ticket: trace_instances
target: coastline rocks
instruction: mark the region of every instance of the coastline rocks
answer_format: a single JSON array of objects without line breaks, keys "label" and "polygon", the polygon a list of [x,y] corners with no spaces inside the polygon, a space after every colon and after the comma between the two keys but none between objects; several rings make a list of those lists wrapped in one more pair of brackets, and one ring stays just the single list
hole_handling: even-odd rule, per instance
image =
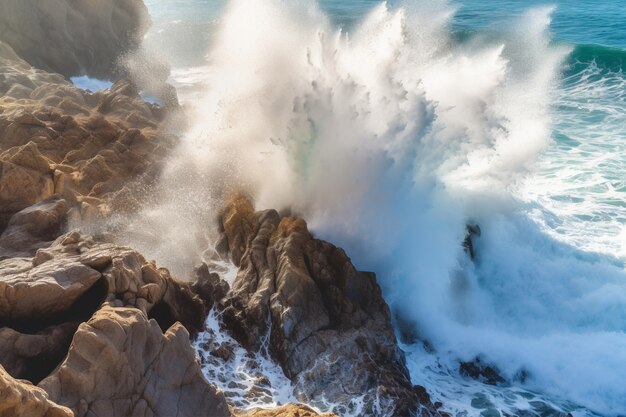
[{"label": "coastline rocks", "polygon": [[42,389],[34,386],[24,381],[14,379],[0,365],[0,417],[74,417],[74,413],[70,409],[58,405],[48,399],[48,394]]},{"label": "coastline rocks", "polygon": [[221,216],[222,246],[227,247],[232,260],[240,269],[231,290],[220,302],[224,324],[244,347],[256,351],[264,333],[270,332],[270,351],[294,384],[298,397],[303,401],[326,401],[330,403],[346,405],[362,395],[363,413],[408,416],[420,409],[422,415],[437,414],[426,393],[411,385],[403,354],[397,345],[391,324],[389,309],[382,298],[374,274],[357,271],[342,249],[312,237],[302,219],[281,216],[274,210],[255,212],[251,202],[243,196],[235,196]]},{"label": "coastline rocks", "polygon": [[0,42],[0,109],[0,226],[1,231],[11,215],[56,193],[61,195],[75,210],[75,216],[86,221],[110,213],[113,209],[118,212],[134,206],[132,189],[134,182],[150,183],[158,174],[166,155],[176,142],[175,136],[164,133],[164,125],[173,108],[164,108],[145,102],[131,82],[120,80],[109,89],[95,93],[78,89],[58,75],[34,69],[16,55],[9,46]]},{"label": "coastline rocks", "polygon": [[167,270],[145,260],[142,255],[132,249],[105,243],[98,243],[89,237],[73,231],[59,237],[49,247],[39,249],[33,258],[12,258],[0,260],[0,323],[63,321],[70,317],[83,317],[87,319],[104,302],[116,306],[132,306],[155,318],[166,330],[176,321],[182,322],[192,333],[202,329],[206,311],[202,302],[191,290],[188,284],[177,281]]},{"label": "coastline rocks", "polygon": [[228,292],[230,288],[227,282],[221,279],[218,274],[210,271],[208,266],[205,262],[195,268],[196,281],[191,286],[192,291],[202,299],[207,309],[212,308],[216,302],[222,299]]},{"label": "coastline rocks", "polygon": [[118,75],[117,64],[121,55],[138,47],[150,23],[148,12],[142,0],[111,0],[107,1],[69,0],[42,1],[34,0],[3,0],[0,4],[0,39],[13,47],[16,52],[34,66],[47,71],[56,72],[67,77],[83,75],[101,79],[114,79]]},{"label": "coastline rocks", "polygon": [[39,384],[49,395],[51,400],[72,409],[77,417],[89,415],[144,416],[198,416],[202,415],[219,417],[231,415],[222,393],[207,382],[203,377],[189,341],[189,335],[182,325],[176,323],[163,334],[157,322],[149,319],[140,311],[134,308],[115,308],[105,305],[88,322],[81,325],[75,335],[68,355],[62,364],[48,377]]}]

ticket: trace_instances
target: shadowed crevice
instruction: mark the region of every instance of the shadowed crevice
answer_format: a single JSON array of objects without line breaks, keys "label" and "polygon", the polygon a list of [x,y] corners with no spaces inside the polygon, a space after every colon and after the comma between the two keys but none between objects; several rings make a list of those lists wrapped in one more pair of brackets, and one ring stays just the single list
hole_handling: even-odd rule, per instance
[{"label": "shadowed crevice", "polygon": [[69,309],[57,314],[52,315],[45,317],[41,317],[15,320],[13,319],[0,318],[0,327],[7,327],[24,334],[35,334],[43,330],[48,327],[58,325],[69,322],[83,322],[88,320],[99,308],[106,299],[108,292],[108,284],[105,278],[103,277],[97,281],[75,301]]}]

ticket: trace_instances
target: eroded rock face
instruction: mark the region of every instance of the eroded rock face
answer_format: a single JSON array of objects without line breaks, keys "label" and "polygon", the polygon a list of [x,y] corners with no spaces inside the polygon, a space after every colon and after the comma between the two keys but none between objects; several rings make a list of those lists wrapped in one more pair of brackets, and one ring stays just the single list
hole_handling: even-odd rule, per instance
[{"label": "eroded rock face", "polygon": [[79,0],[3,0],[0,4],[0,40],[12,46],[16,52],[34,66],[44,70],[59,73],[67,77],[85,75],[101,79],[113,79],[118,74],[116,64],[122,54],[138,47],[142,38],[149,26],[149,17],[147,9],[142,0],[113,0],[101,1]]},{"label": "eroded rock face", "polygon": [[67,358],[53,373],[38,385],[48,393],[52,401],[72,409],[77,417],[90,415],[105,416],[175,416],[186,417],[207,416],[224,417],[231,416],[223,394],[205,380],[196,361],[195,352],[189,342],[189,335],[182,325],[176,323],[163,334],[156,321],[150,320],[136,308],[115,308],[105,305],[88,322],[81,325],[75,335]]},{"label": "eroded rock face", "polygon": [[10,47],[0,41],[0,113],[0,231],[4,228],[8,219],[15,213],[55,194],[60,194],[77,212],[78,217],[88,221],[101,214],[108,214],[111,210],[122,211],[132,205],[133,193],[129,191],[133,182],[149,183],[158,173],[165,157],[177,140],[163,131],[168,110],[146,102],[140,97],[136,88],[128,81],[120,81],[107,90],[95,93],[77,89],[60,76],[35,69],[18,57]]},{"label": "eroded rock face", "polygon": [[29,384],[26,382],[17,380],[13,378],[0,365],[0,417],[74,417],[74,413],[70,409],[60,406],[49,400],[48,395],[44,390]]},{"label": "eroded rock face", "polygon": [[419,409],[422,415],[437,414],[424,390],[411,385],[403,354],[397,345],[391,324],[389,310],[383,299],[373,273],[358,272],[342,249],[312,237],[302,219],[282,217],[275,211],[254,212],[252,205],[245,197],[237,196],[227,207],[222,216],[223,246],[227,246],[232,260],[240,269],[232,289],[220,303],[225,324],[242,344],[249,349],[257,349],[263,334],[270,331],[270,349],[288,377],[294,382],[298,394],[303,401],[324,399],[332,403],[345,404],[362,395],[365,403],[364,413],[407,416]]}]

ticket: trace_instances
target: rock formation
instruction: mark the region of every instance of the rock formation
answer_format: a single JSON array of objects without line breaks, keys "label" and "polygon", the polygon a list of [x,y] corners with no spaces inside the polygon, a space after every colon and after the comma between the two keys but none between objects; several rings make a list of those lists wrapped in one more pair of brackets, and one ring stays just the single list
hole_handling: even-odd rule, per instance
[{"label": "rock formation", "polygon": [[241,267],[231,290],[220,303],[225,324],[237,340],[249,349],[258,349],[263,334],[270,331],[270,350],[294,385],[302,401],[324,400],[337,404],[349,404],[354,398],[363,396],[365,415],[378,414],[408,416],[419,408],[424,415],[437,413],[422,387],[412,387],[403,355],[396,342],[389,313],[373,274],[356,270],[342,249],[312,237],[302,219],[281,216],[274,210],[255,212],[249,200],[237,195],[228,206],[220,219],[224,237],[219,247],[227,249],[234,264]]},{"label": "rock formation", "polygon": [[[131,249],[105,243],[98,243],[89,237],[74,231],[58,237],[49,247],[38,249],[33,257],[16,257],[0,260],[0,323],[41,322],[63,321],[63,317],[80,317],[87,313],[87,318],[104,302],[117,306],[133,306],[147,314],[157,316],[166,329],[176,321],[181,321],[192,333],[202,328],[206,311],[202,302],[191,290],[189,284],[180,282],[173,278],[166,269],[156,267],[154,263],[148,262],[138,253]],[[5,235],[13,231],[14,219],[23,217],[32,212],[33,208],[27,208],[13,217],[8,228],[0,238],[0,243],[6,240]]]},{"label": "rock formation", "polygon": [[188,417],[205,416],[226,417],[231,415],[223,395],[202,376],[194,351],[189,342],[189,335],[183,326],[178,323],[174,324],[163,334],[156,321],[150,320],[136,308],[114,308],[107,306],[99,310],[87,323],[83,323],[75,334],[71,349],[63,363],[48,377],[39,384],[49,395],[51,400],[74,410],[76,417],[91,416],[173,416]]},{"label": "rock formation", "polygon": [[75,216],[88,220],[102,213],[124,210],[133,204],[130,187],[141,179],[146,184],[158,174],[163,158],[176,142],[175,137],[164,133],[163,127],[168,109],[147,103],[139,96],[137,89],[127,81],[119,81],[108,90],[94,93],[78,89],[58,75],[35,69],[18,57],[9,46],[0,42],[0,114],[0,231],[5,227],[8,219],[15,213],[56,193],[61,194],[75,210]]},{"label": "rock formation", "polygon": [[37,0],[3,0],[0,4],[0,40],[8,44],[22,57],[32,65],[47,71],[59,73],[67,77],[83,75],[101,79],[116,79],[117,62],[122,54],[138,47],[143,36],[149,25],[149,17],[147,9],[142,0],[109,0],[105,1],[69,0],[41,1]]}]

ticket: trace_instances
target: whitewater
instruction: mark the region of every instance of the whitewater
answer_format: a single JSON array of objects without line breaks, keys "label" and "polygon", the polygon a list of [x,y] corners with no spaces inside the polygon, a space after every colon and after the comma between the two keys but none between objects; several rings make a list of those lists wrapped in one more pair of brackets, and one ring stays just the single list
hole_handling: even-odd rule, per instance
[{"label": "whitewater", "polygon": [[[623,267],[626,254],[626,79],[621,71],[626,55],[618,35],[607,47],[554,40],[552,20],[560,5],[511,6],[510,15],[490,17],[500,25],[484,24],[487,12],[477,5],[472,29],[455,27],[455,16],[468,11],[443,1],[412,1],[396,4],[264,0],[232,0],[226,3],[188,0],[165,5],[158,1],[146,1],[155,21],[144,42],[146,51],[172,66],[170,81],[177,89],[188,119],[182,139],[152,194],[154,199],[137,216],[112,220],[127,243],[184,277],[199,257],[211,261],[217,230],[209,230],[226,195],[242,190],[254,197],[257,208],[288,210],[306,219],[315,235],[344,248],[359,269],[374,271],[394,316],[397,335],[406,354],[413,383],[422,385],[454,415],[626,415],[626,272]],[[493,386],[464,377],[459,372],[460,362],[478,359],[497,368],[505,382]],[[288,384],[276,374],[277,388],[264,403],[291,401]],[[473,236],[474,260],[463,247],[468,225],[479,225],[481,234]],[[206,375],[227,382],[227,374],[247,370],[205,368]],[[219,318],[212,314],[207,332],[217,338]],[[270,358],[261,358],[257,366],[275,374]]]}]

